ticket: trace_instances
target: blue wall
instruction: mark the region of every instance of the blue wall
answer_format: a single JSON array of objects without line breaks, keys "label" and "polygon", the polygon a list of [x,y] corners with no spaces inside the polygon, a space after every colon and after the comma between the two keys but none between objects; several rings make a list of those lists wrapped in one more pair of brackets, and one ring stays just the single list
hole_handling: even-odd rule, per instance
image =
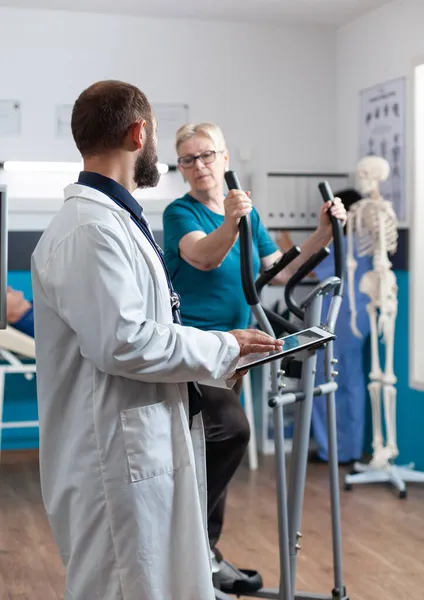
[{"label": "blue wall", "polygon": [[[424,392],[419,392],[411,389],[408,382],[409,350],[409,329],[408,325],[409,291],[409,274],[405,271],[396,271],[399,289],[399,306],[395,338],[395,372],[398,378],[397,391],[397,416],[398,440],[400,451],[398,463],[415,462],[417,468],[424,470],[424,436],[423,432],[424,414]],[[5,395],[4,420],[37,420],[36,391],[35,379],[28,381],[21,375],[7,376]],[[3,434],[3,441],[2,445],[3,449],[33,448],[38,446],[38,429],[27,429],[25,430],[5,430]],[[9,284],[16,289],[21,289],[28,298],[32,297],[30,277],[29,272],[18,271],[9,273]],[[366,449],[370,449],[371,435],[370,405],[368,401],[367,416],[367,436]],[[384,346],[381,350],[382,366],[384,357]],[[369,348],[368,355],[364,357],[369,366]]]},{"label": "blue wall", "polygon": [[21,290],[26,298],[32,299],[32,295],[31,276],[30,271],[9,271],[8,276],[8,285],[17,290]]},{"label": "blue wall", "polygon": [[414,462],[417,469],[424,470],[424,434],[423,430],[424,418],[424,393],[409,388],[409,273],[405,271],[395,271],[399,288],[399,301],[395,337],[395,351],[394,370],[398,379],[397,388],[397,419],[398,441],[400,452],[397,463],[405,463]]}]

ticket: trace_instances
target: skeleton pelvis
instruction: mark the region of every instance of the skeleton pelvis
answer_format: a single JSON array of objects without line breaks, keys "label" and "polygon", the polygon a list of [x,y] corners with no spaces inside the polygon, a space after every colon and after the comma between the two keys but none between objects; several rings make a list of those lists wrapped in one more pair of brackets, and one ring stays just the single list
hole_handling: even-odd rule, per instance
[{"label": "skeleton pelvis", "polygon": [[386,300],[390,302],[390,300],[396,300],[397,294],[397,287],[396,278],[392,270],[387,270],[383,274],[377,271],[367,271],[360,280],[359,287],[360,292],[365,294],[370,297],[375,307],[380,307],[381,292],[380,291],[384,280],[385,285],[384,285]]}]

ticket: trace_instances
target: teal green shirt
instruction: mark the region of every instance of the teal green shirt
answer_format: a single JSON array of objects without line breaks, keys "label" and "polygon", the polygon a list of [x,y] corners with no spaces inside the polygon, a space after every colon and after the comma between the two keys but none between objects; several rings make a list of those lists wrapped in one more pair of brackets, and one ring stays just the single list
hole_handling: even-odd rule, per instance
[{"label": "teal green shirt", "polygon": [[[164,238],[164,258],[175,289],[181,295],[181,312],[183,324],[206,330],[218,330],[225,331],[247,327],[250,320],[250,310],[243,293],[240,269],[240,245],[238,240],[219,267],[208,271],[202,271],[193,267],[180,257],[178,246],[181,239],[187,234],[193,231],[202,231],[207,235],[218,228],[224,222],[224,216],[215,213],[186,193],[185,196],[172,202],[165,210],[163,216]],[[260,259],[275,252],[278,248],[261,222],[258,212],[253,208],[251,215],[253,250],[254,276],[257,277],[260,267]]]}]

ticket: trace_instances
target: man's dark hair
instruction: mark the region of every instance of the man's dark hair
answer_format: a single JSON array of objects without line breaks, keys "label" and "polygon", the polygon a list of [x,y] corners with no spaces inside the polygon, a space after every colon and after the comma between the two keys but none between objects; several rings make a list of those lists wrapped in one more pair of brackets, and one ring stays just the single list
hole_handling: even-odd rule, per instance
[{"label": "man's dark hair", "polygon": [[137,121],[144,119],[147,123],[146,127],[147,133],[151,133],[153,128],[151,106],[143,92],[133,85],[119,81],[109,80],[97,82],[83,91],[75,102],[72,113],[71,124],[72,133],[77,147],[82,156],[91,156],[121,147],[130,126]]}]

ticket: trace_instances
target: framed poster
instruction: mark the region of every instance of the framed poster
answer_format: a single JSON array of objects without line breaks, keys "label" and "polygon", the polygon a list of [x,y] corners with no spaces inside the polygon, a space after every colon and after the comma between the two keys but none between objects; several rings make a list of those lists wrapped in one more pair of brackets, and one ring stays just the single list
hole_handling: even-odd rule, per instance
[{"label": "framed poster", "polygon": [[13,136],[19,136],[21,132],[21,109],[20,102],[16,100],[0,100],[0,137]]},{"label": "framed poster", "polygon": [[177,161],[175,147],[175,136],[177,129],[183,125],[188,123],[189,115],[189,108],[187,104],[175,103],[152,103],[152,108],[158,127],[157,137],[158,139],[158,155],[160,163],[165,163],[169,165],[175,165]]},{"label": "framed poster", "polygon": [[390,174],[388,180],[381,183],[380,189],[383,197],[392,202],[400,225],[407,223],[408,216],[406,196],[406,172],[405,149],[406,111],[406,78],[402,77],[371,87],[360,92],[360,158],[367,156],[380,156],[386,159],[390,165]]},{"label": "framed poster", "polygon": [[56,108],[56,136],[59,138],[72,138],[71,123],[71,117],[72,113],[73,105],[58,105]]}]

